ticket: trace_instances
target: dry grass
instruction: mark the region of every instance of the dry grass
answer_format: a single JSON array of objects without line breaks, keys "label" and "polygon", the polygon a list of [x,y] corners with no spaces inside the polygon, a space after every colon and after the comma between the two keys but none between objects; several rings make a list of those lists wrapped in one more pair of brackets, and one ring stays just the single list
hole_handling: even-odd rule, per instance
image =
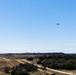
[{"label": "dry grass", "polygon": [[20,64],[21,63],[16,60],[18,59],[6,59],[0,58],[0,68],[7,67],[12,67]]},{"label": "dry grass", "polygon": [[8,75],[2,72],[0,72],[0,75]]}]

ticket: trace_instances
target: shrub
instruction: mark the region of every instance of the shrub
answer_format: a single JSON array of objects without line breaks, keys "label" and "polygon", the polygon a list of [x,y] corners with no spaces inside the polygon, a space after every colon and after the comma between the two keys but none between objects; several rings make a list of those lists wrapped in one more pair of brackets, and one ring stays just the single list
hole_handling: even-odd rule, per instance
[{"label": "shrub", "polygon": [[37,64],[41,64],[41,61],[38,61]]},{"label": "shrub", "polygon": [[31,75],[27,72],[21,72],[17,73],[16,71],[16,75]]},{"label": "shrub", "polygon": [[31,75],[29,73],[24,71],[21,72],[14,70],[11,72],[11,75]]},{"label": "shrub", "polygon": [[32,61],[34,59],[31,57],[29,58],[27,58],[27,60]]},{"label": "shrub", "polygon": [[5,73],[9,73],[10,69],[9,67],[5,67],[4,70]]},{"label": "shrub", "polygon": [[53,74],[50,75],[57,75],[53,73]]}]

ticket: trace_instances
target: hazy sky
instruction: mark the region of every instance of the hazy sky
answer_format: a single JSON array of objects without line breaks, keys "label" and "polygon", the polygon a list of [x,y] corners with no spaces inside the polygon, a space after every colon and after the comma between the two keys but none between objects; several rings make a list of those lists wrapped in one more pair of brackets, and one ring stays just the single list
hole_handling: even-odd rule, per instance
[{"label": "hazy sky", "polygon": [[[22,52],[55,52],[76,53],[76,0],[0,0],[0,53],[17,52],[17,53]],[[57,23],[61,24],[58,27]]]}]

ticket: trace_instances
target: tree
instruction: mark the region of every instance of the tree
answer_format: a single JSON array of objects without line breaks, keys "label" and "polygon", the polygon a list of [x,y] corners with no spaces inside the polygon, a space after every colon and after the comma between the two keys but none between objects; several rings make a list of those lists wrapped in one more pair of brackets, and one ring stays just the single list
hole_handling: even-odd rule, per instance
[{"label": "tree", "polygon": [[41,61],[37,61],[37,64],[41,64]]},{"label": "tree", "polygon": [[28,58],[27,59],[27,60],[32,61],[34,60],[32,59],[34,58],[30,57]]}]

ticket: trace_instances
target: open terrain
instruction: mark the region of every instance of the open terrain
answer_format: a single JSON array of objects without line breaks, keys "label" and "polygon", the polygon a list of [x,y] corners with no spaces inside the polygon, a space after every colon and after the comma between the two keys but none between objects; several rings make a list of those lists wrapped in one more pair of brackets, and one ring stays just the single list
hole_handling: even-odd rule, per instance
[{"label": "open terrain", "polygon": [[[37,61],[40,61],[37,59],[38,58],[38,56],[42,56],[42,54],[41,55],[40,54],[39,55],[38,54],[36,55],[36,54],[33,55],[33,54],[31,55],[30,53],[29,55],[25,55],[24,53],[23,55],[15,54],[15,55],[9,55],[7,54],[7,55],[1,55],[1,57],[0,57],[0,75],[9,75],[3,72],[3,70],[5,67],[9,67],[11,68],[20,64],[21,62],[23,64],[29,63],[29,64],[33,64],[39,68],[37,68],[37,71],[34,72],[29,72],[30,73],[30,75],[49,75],[53,73],[57,75],[76,75],[76,70],[57,70],[57,69],[52,69],[47,67],[47,66],[46,69],[43,69],[43,66],[41,64],[37,64]],[[33,58],[33,60],[27,60],[27,57],[32,57]],[[10,74],[9,74],[10,75]]]}]

